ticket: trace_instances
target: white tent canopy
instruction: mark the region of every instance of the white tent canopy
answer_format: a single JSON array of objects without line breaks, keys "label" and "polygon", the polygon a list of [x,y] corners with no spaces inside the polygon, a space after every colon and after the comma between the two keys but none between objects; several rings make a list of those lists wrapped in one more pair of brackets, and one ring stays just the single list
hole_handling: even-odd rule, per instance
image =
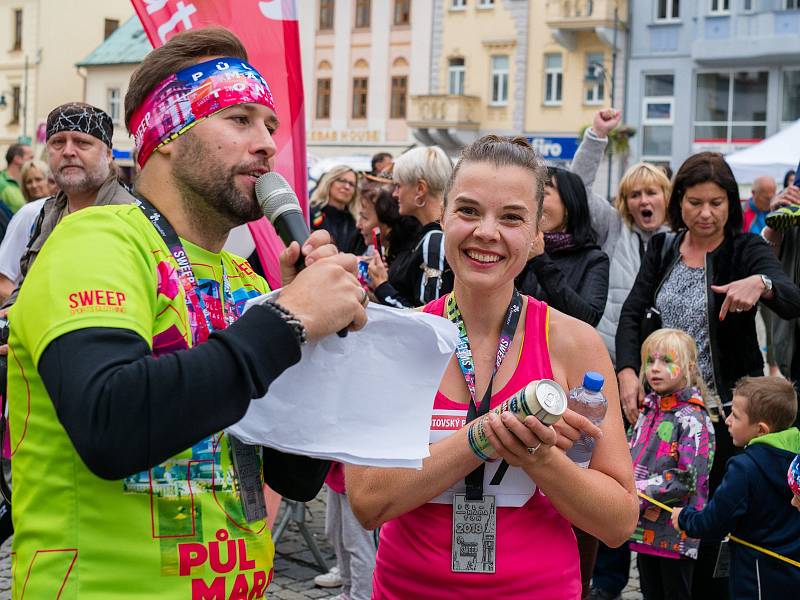
[{"label": "white tent canopy", "polygon": [[795,169],[800,158],[800,119],[790,126],[751,147],[727,155],[726,160],[730,166],[739,184],[750,184],[758,177],[764,175],[772,176],[780,187],[786,172],[791,169]]}]

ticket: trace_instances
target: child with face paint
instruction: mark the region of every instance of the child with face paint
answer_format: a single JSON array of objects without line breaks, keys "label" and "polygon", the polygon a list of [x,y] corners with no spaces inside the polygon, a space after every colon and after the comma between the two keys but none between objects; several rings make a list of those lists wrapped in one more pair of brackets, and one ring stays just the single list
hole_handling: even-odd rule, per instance
[{"label": "child with face paint", "polygon": [[[708,477],[714,453],[714,432],[711,419],[703,401],[705,386],[697,368],[697,348],[694,340],[684,332],[673,329],[660,329],[645,340],[641,350],[641,380],[651,391],[645,398],[643,410],[634,426],[630,445],[637,491],[669,506],[703,508],[708,498]],[[637,552],[642,592],[645,599],[659,598],[690,599],[692,575],[700,541],[673,530],[668,512],[645,500],[641,500],[639,523],[631,539],[631,549]]]}]

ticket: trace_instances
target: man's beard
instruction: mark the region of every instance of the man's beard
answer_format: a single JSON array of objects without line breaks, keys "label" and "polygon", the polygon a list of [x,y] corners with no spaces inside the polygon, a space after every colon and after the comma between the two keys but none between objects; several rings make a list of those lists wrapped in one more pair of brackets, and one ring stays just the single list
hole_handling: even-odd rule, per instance
[{"label": "man's beard", "polygon": [[[86,165],[79,162],[75,162],[59,165],[59,169],[53,172],[53,177],[60,190],[68,195],[73,194],[82,194],[92,192],[97,192],[110,173],[110,163],[106,155],[101,155],[97,163],[93,165]],[[82,168],[83,170],[76,173],[71,172],[68,174],[63,174],[61,170],[67,166],[77,166]]]},{"label": "man's beard", "polygon": [[231,228],[262,217],[263,213],[255,198],[254,191],[249,195],[242,192],[236,185],[236,175],[253,168],[257,165],[237,165],[227,170],[224,166],[214,160],[214,151],[191,131],[187,131],[177,142],[182,143],[182,152],[173,165],[172,173],[188,213],[202,224],[211,218],[216,226],[223,224]]}]

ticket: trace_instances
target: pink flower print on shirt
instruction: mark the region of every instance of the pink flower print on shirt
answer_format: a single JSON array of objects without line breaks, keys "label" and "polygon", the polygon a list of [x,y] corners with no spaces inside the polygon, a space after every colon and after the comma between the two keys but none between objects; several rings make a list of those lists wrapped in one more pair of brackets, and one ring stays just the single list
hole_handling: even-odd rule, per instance
[{"label": "pink flower print on shirt", "polygon": [[158,281],[158,294],[162,294],[169,299],[173,299],[177,296],[179,289],[179,282],[176,269],[169,261],[163,260],[157,265]]}]

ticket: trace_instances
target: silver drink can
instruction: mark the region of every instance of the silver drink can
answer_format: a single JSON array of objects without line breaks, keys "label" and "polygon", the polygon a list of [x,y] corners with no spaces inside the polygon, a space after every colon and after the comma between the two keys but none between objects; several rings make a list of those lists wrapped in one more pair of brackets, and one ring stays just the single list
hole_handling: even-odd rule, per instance
[{"label": "silver drink can", "polygon": [[533,415],[546,425],[552,425],[559,421],[567,406],[567,397],[562,387],[555,381],[548,379],[543,379],[531,382],[496,408],[494,412],[498,414],[506,410],[514,414],[521,422],[529,415]]},{"label": "silver drink can", "polygon": [[[501,403],[492,411],[499,415],[503,412],[509,412],[513,414],[522,422],[529,415],[534,416],[546,425],[552,425],[559,421],[567,406],[567,397],[562,387],[555,381],[547,379],[533,381]],[[478,456],[488,460],[494,452],[485,432],[485,416],[473,423],[468,432],[468,440],[471,447]]]}]

